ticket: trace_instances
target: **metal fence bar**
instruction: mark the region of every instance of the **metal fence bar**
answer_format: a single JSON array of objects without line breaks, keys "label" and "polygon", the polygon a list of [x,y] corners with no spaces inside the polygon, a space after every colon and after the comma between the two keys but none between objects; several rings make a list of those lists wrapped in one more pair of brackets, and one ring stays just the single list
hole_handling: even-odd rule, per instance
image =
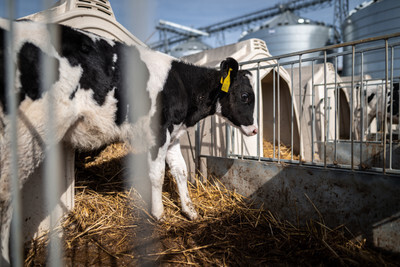
[{"label": "metal fence bar", "polygon": [[360,164],[362,167],[363,157],[363,151],[364,131],[364,102],[365,104],[364,95],[364,70],[363,65],[364,57],[364,53],[361,53],[361,67],[360,92],[359,94],[360,98],[360,109],[361,107],[360,114],[360,126],[361,130],[360,137]]},{"label": "metal fence bar", "polygon": [[311,129],[312,127],[311,134],[311,162],[314,163],[315,147],[314,145],[315,141],[315,89],[314,70],[314,61],[312,61],[311,69],[312,83],[311,90],[312,98],[311,102],[312,110],[312,122]]},{"label": "metal fence bar", "polygon": [[390,78],[390,90],[391,94],[390,101],[390,118],[389,139],[390,137],[389,144],[389,169],[392,169],[393,151],[393,126],[393,107],[394,87],[393,79],[394,63],[394,49],[395,48],[391,47],[391,59]]},{"label": "metal fence bar", "polygon": [[352,69],[351,80],[350,109],[350,130],[351,150],[351,168],[353,171],[354,167],[354,134],[353,136],[354,130],[354,126],[353,122],[354,118],[354,86],[355,66],[355,45],[353,45],[352,48]]},{"label": "metal fence bar", "polygon": [[276,147],[275,148],[276,144],[276,75],[275,66],[273,69],[273,159],[275,159]]},{"label": "metal fence bar", "polygon": [[[49,231],[48,260],[48,266],[62,266],[62,254],[61,236],[55,232],[58,225],[60,216],[63,216],[53,203],[58,203],[60,194],[61,166],[60,143],[56,135],[57,131],[57,113],[53,111],[56,110],[53,95],[55,90],[48,90],[47,123],[45,136],[48,144],[47,145],[44,164],[45,198],[49,208],[48,212],[50,216]],[[56,76],[54,63],[47,59],[42,59],[42,63],[43,73],[41,78],[44,89],[49,89],[52,87],[52,81]],[[56,26],[48,24],[47,29],[56,40],[58,36]],[[45,3],[45,7],[50,7],[50,3]],[[54,46],[59,46],[55,42]]]},{"label": "metal fence bar", "polygon": [[[293,140],[294,128],[294,99],[293,82],[293,64],[291,64],[291,84],[292,88],[291,97],[291,147],[293,148],[294,146]],[[293,150],[292,148],[291,151],[291,160],[293,160]]]},{"label": "metal fence bar", "polygon": [[328,130],[328,100],[327,81],[327,62],[326,51],[324,51],[324,166],[326,169],[327,163],[327,148]]},{"label": "metal fence bar", "polygon": [[302,147],[302,126],[303,110],[301,102],[302,104],[302,95],[301,90],[302,92],[301,72],[302,58],[302,54],[299,54],[299,102],[300,106],[299,122],[300,122],[299,129],[300,140],[299,159],[299,165],[301,165],[303,160],[302,155],[303,152]]},{"label": "metal fence bar", "polygon": [[278,162],[280,162],[281,147],[280,134],[281,127],[280,120],[280,114],[281,110],[280,103],[280,67],[279,62],[278,60],[277,75],[277,124],[278,132],[277,136],[278,154]]},{"label": "metal fence bar", "polygon": [[[23,246],[21,229],[22,221],[22,215],[21,196],[19,183],[18,170],[19,155],[18,154],[18,141],[17,118],[17,101],[14,88],[15,80],[15,74],[14,70],[15,66],[13,59],[12,51],[14,51],[14,43],[13,43],[15,32],[13,21],[15,17],[15,4],[13,0],[8,0],[8,8],[9,30],[6,34],[6,45],[11,53],[5,53],[6,86],[8,109],[10,120],[9,136],[11,136],[11,140],[9,150],[11,153],[10,176],[11,181],[11,208],[13,212],[13,217],[11,229],[2,229],[11,232],[12,239],[9,248],[6,244],[3,248],[2,254],[6,254],[10,253],[13,261],[13,265],[18,266],[23,266]],[[1,240],[1,242],[7,244],[7,240]],[[8,237],[7,232],[6,235]]]},{"label": "metal fence bar", "polygon": [[[261,93],[260,74],[260,62],[258,62],[257,65],[257,123],[258,127],[261,127],[260,113],[261,99],[262,93]],[[257,138],[257,152],[258,160],[260,160],[261,156],[261,147],[263,143],[263,138],[260,134]],[[260,130],[259,128],[259,132],[263,132]]]},{"label": "metal fence bar", "polygon": [[384,107],[383,118],[383,167],[383,173],[386,173],[386,165],[387,139],[386,133],[387,127],[387,103],[388,83],[388,78],[389,72],[388,67],[389,69],[388,60],[388,39],[385,39],[385,91],[383,96],[384,104],[383,109]]},{"label": "metal fence bar", "polygon": [[336,55],[335,60],[335,84],[334,88],[335,104],[334,112],[335,116],[335,119],[334,124],[335,122],[334,129],[334,162],[337,163],[337,148],[338,132],[339,114],[338,115],[339,110],[338,103],[338,96],[339,96],[337,80],[338,70],[338,59]]}]

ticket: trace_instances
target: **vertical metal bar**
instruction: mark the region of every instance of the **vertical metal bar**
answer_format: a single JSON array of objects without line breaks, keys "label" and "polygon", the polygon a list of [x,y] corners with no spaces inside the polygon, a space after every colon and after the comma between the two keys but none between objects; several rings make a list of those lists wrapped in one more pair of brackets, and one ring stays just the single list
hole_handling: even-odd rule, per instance
[{"label": "vertical metal bar", "polygon": [[354,143],[353,132],[353,128],[354,106],[354,85],[355,57],[355,47],[353,44],[352,49],[352,68],[351,85],[350,104],[350,130],[351,150],[351,170],[355,169],[354,168],[354,146],[353,148]]},{"label": "vertical metal bar", "polygon": [[360,94],[359,92],[360,100],[360,126],[361,130],[360,137],[360,158],[359,163],[360,161],[360,167],[362,166],[363,158],[363,151],[364,131],[364,102],[365,104],[364,95],[364,72],[363,68],[364,58],[364,53],[361,53],[361,70],[360,89]]},{"label": "vertical metal bar", "polygon": [[294,125],[294,91],[293,84],[294,80],[293,75],[294,75],[293,70],[293,62],[291,65],[291,149],[291,160],[293,160],[293,154],[294,148],[293,150],[294,145],[293,143]]},{"label": "vertical metal bar", "polygon": [[338,127],[339,120],[338,111],[339,110],[338,105],[338,96],[339,98],[337,81],[338,69],[338,59],[336,55],[335,60],[335,81],[334,94],[335,104],[334,112],[335,116],[334,127],[334,162],[337,162],[337,151]]},{"label": "vertical metal bar", "polygon": [[[331,109],[331,103],[330,105],[331,98],[329,95],[327,98],[328,103],[327,108],[327,142],[329,142],[330,138],[330,133],[331,117],[330,113]],[[330,89],[327,89],[327,92],[329,92],[328,90]]]},{"label": "vertical metal bar", "polygon": [[[197,174],[200,170],[200,155],[201,151],[200,146],[201,146],[200,133],[200,123],[199,121],[196,125],[195,136],[195,171]],[[228,153],[227,152],[227,157],[229,157]]]},{"label": "vertical metal bar", "polygon": [[276,87],[275,66],[273,69],[273,157],[271,158],[275,159],[275,150],[276,132],[276,114],[275,105],[276,97],[275,93]]},{"label": "vertical metal bar", "polygon": [[243,133],[239,134],[241,135],[241,158],[243,161],[244,157],[244,137]]},{"label": "vertical metal bar", "polygon": [[312,153],[311,157],[312,159],[312,163],[314,163],[315,147],[314,148],[315,136],[315,89],[314,70],[314,61],[312,61],[312,67],[311,65],[312,70],[312,74],[311,72],[312,78],[311,94],[312,101],[311,99],[312,111],[312,121],[311,142],[311,147]]},{"label": "vertical metal bar", "polygon": [[216,137],[215,130],[216,132],[216,123],[215,116],[213,116],[209,118],[210,122],[210,126],[211,130],[210,135],[210,146],[211,156],[215,156],[216,143],[218,143],[215,141]]},{"label": "vertical metal bar", "polygon": [[[13,211],[13,228],[4,230],[13,232],[11,234],[12,238],[9,248],[6,244],[3,244],[8,247],[2,247],[2,254],[10,254],[13,259],[13,265],[18,266],[23,266],[23,253],[21,228],[22,222],[22,218],[21,195],[19,186],[18,167],[18,147],[17,114],[17,101],[14,88],[15,80],[15,75],[13,58],[14,44],[13,42],[15,33],[13,21],[15,17],[15,2],[12,0],[8,0],[8,8],[9,30],[6,34],[6,45],[11,53],[5,53],[6,88],[7,96],[8,110],[10,118],[10,123],[9,134],[11,138],[10,142],[11,162],[10,178],[11,186],[11,207]],[[3,242],[8,243],[7,240],[1,240],[2,245]],[[6,232],[2,234],[8,236]]]},{"label": "vertical metal bar", "polygon": [[[400,92],[398,95],[398,108],[399,112],[398,117],[399,115],[399,121],[400,119]],[[400,125],[398,125],[397,141],[398,140],[400,140]],[[396,58],[394,57],[395,51],[395,50],[392,51],[393,58]],[[398,80],[397,80],[400,86],[400,76]]]},{"label": "vertical metal bar", "polygon": [[[398,115],[400,121],[400,92],[398,95],[398,109],[399,113]],[[400,140],[400,125],[398,125],[397,141],[398,140]],[[395,50],[392,51],[393,59],[394,59]],[[400,76],[398,80],[397,80],[400,86]]]},{"label": "vertical metal bar", "polygon": [[386,157],[387,147],[386,149],[387,143],[386,133],[387,131],[387,107],[388,81],[388,41],[389,40],[385,39],[385,91],[383,96],[384,102],[384,107],[383,105],[384,110],[383,114],[383,172],[385,175],[386,171]]},{"label": "vertical metal bar", "polygon": [[[377,142],[379,138],[378,135],[378,130],[379,128],[381,132],[383,127],[380,127],[380,118],[379,114],[382,114],[382,112],[379,112],[379,110],[381,107],[381,106],[383,99],[383,82],[379,85],[382,87],[380,87],[381,89],[379,93],[380,93],[382,97],[381,98],[382,100],[378,102],[379,98],[377,98],[376,105],[376,113],[375,122],[376,128],[375,141]],[[382,142],[382,139],[381,140]]]},{"label": "vertical metal bar", "polygon": [[301,73],[302,54],[300,54],[299,57],[299,107],[300,111],[299,122],[299,133],[300,137],[299,152],[299,165],[303,164],[302,163],[302,148],[303,144],[302,135],[302,115],[303,111],[302,98],[302,94],[301,89],[302,91]]},{"label": "vertical metal bar", "polygon": [[280,114],[281,110],[280,105],[280,67],[279,60],[278,58],[277,75],[277,119],[278,137],[278,141],[277,139],[278,147],[278,162],[280,162],[280,146],[281,148],[280,133],[281,128],[280,121]]},{"label": "vertical metal bar", "polygon": [[327,86],[327,54],[325,49],[324,52],[324,166],[326,169],[327,165],[327,148],[328,128],[328,118],[327,120],[328,112],[328,105]]},{"label": "vertical metal bar", "polygon": [[257,121],[259,129],[259,135],[257,138],[257,155],[259,162],[261,158],[261,147],[263,144],[263,137],[261,133],[263,133],[264,132],[260,129],[261,127],[261,114],[260,112],[261,100],[262,102],[261,98],[262,92],[261,94],[260,75],[260,62],[258,62],[257,65],[257,109]]},{"label": "vertical metal bar", "polygon": [[[241,158],[243,161],[244,157],[244,135],[245,134],[241,133]],[[240,71],[242,69],[242,65],[240,65],[239,67]]]},{"label": "vertical metal bar", "polygon": [[[145,114],[146,107],[139,97],[147,82],[148,77],[142,66],[137,63],[137,55],[134,53],[126,53],[126,72],[122,74],[122,78],[126,85],[129,89],[127,93],[128,95],[127,99],[130,106],[135,106],[135,109],[130,107],[128,116],[134,116],[134,113]],[[151,203],[152,196],[151,189],[145,178],[149,176],[151,166],[149,166],[150,160],[146,155],[137,155],[139,156],[130,157],[126,167],[130,169],[127,182],[129,182],[129,186],[134,188],[141,193],[142,198],[148,203]],[[136,29],[138,33],[148,28],[149,14],[151,11],[149,1],[141,0],[139,1],[123,1],[124,7],[127,12],[129,11],[130,18],[127,22],[127,26],[131,28]],[[150,236],[153,228],[143,223],[143,226],[138,233],[139,236]],[[144,254],[147,249],[154,250],[154,244],[160,241],[156,238],[149,246],[140,246],[137,248],[139,254]],[[159,123],[159,117],[152,117],[152,123]],[[139,258],[137,265],[139,266],[144,265],[144,260]],[[196,147],[200,148],[197,142]],[[197,161],[199,158],[196,154]],[[134,205],[132,201],[130,205]],[[199,167],[196,171],[202,168]]]},{"label": "vertical metal bar", "polygon": [[[230,136],[231,138],[230,129],[230,125],[228,124],[227,123],[225,128],[226,140],[226,157],[229,158],[230,156]],[[200,139],[200,135],[198,138]],[[196,143],[197,145],[197,142]]]},{"label": "vertical metal bar", "polygon": [[[53,111],[56,110],[54,100],[54,90],[51,90],[52,86],[52,81],[54,81],[56,76],[56,68],[55,63],[49,58],[42,58],[42,68],[43,70],[41,80],[44,90],[48,90],[48,98],[47,109],[48,115],[45,135],[47,140],[47,146],[44,164],[45,198],[48,204],[50,217],[49,234],[48,257],[48,266],[62,266],[62,260],[63,258],[61,234],[55,233],[63,212],[53,203],[58,203],[61,195],[61,190],[60,186],[62,177],[61,176],[61,157],[60,144],[57,135],[58,115],[60,115]],[[59,37],[58,30],[56,25],[48,24],[47,29],[50,35],[54,38],[55,42],[47,44],[47,50],[51,52],[51,46],[59,47]],[[48,9],[53,5],[53,1],[49,0],[43,0],[43,5],[44,9]],[[46,22],[52,22],[52,15],[49,11],[46,16]]]},{"label": "vertical metal bar", "polygon": [[231,131],[231,153],[234,154],[240,153],[236,151],[236,147],[238,146],[235,145],[236,139],[236,128],[234,127],[230,127]]},{"label": "vertical metal bar", "polygon": [[394,49],[395,48],[391,47],[391,68],[390,87],[391,96],[390,99],[390,119],[389,138],[390,138],[389,143],[389,168],[391,171],[392,167],[392,160],[393,160],[392,156],[393,150],[392,152],[393,146],[393,132],[392,128],[393,122],[393,109],[394,87],[393,82],[394,54]]},{"label": "vertical metal bar", "polygon": [[385,102],[386,100],[384,96],[386,88],[385,81],[387,79],[383,79],[381,83],[381,100],[380,107],[381,109],[379,122],[381,134],[380,139],[382,143],[383,141],[383,136],[382,134],[384,126],[383,124],[384,122],[384,114]]}]

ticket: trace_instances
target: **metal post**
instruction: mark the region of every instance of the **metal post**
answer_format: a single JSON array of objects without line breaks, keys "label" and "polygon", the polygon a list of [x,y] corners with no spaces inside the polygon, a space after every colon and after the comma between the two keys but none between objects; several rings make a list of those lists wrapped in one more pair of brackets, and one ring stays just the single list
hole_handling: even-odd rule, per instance
[{"label": "metal post", "polygon": [[[201,144],[200,137],[200,123],[199,121],[196,125],[195,136],[195,167],[196,173],[197,175],[200,171],[200,152],[201,154],[200,147],[200,142]],[[228,151],[229,152],[228,148],[227,149],[227,157],[229,157]],[[228,144],[227,146],[228,147]]]},{"label": "metal post", "polygon": [[[9,117],[10,115],[10,123],[9,134],[11,138],[10,142],[11,162],[10,170],[11,194],[11,207],[13,211],[13,228],[4,230],[12,231],[11,235],[12,237],[10,245],[10,251],[8,251],[9,247],[3,247],[2,253],[6,254],[10,253],[13,260],[13,265],[18,266],[23,266],[23,252],[21,228],[22,223],[21,216],[22,211],[21,202],[21,195],[19,187],[18,166],[18,147],[17,114],[17,106],[16,95],[14,90],[15,78],[15,69],[12,52],[10,53],[5,53],[6,89]],[[14,51],[14,46],[13,42],[14,36],[14,26],[13,21],[15,17],[15,2],[12,0],[8,0],[8,8],[9,30],[6,34],[6,45],[9,49],[9,51]],[[6,240],[1,240],[2,245]]]},{"label": "metal post", "polygon": [[339,118],[338,109],[339,111],[338,102],[338,97],[339,97],[337,81],[338,65],[338,60],[336,55],[335,60],[335,83],[334,92],[335,98],[334,96],[335,102],[334,106],[335,104],[334,112],[335,116],[334,121],[334,162],[337,162],[337,150],[338,128]]},{"label": "metal post", "polygon": [[293,145],[294,123],[294,99],[293,76],[293,62],[291,65],[291,86],[292,90],[291,95],[291,149],[291,159],[293,162],[293,151],[294,143]]},{"label": "metal post", "polygon": [[361,130],[360,137],[360,158],[359,163],[360,161],[360,167],[362,166],[363,158],[363,150],[364,130],[364,102],[365,104],[364,95],[364,80],[363,67],[364,53],[361,53],[361,72],[360,89],[360,94],[359,92],[360,99],[360,126]]},{"label": "metal post", "polygon": [[299,128],[300,142],[299,149],[300,153],[299,158],[299,165],[303,164],[302,163],[302,148],[303,144],[302,139],[302,116],[303,110],[302,99],[301,94],[302,96],[301,89],[302,91],[301,76],[301,68],[302,58],[302,54],[300,54],[299,57],[299,102],[300,116],[299,121],[300,123]]},{"label": "metal post", "polygon": [[314,148],[315,136],[315,90],[314,71],[314,61],[312,61],[312,82],[311,91],[311,95],[312,101],[311,99],[312,111],[312,120],[311,143],[311,147],[312,153],[311,157],[312,159],[312,163],[314,163],[315,147]]},{"label": "metal post", "polygon": [[354,168],[354,146],[353,148],[354,142],[353,133],[353,129],[354,123],[353,125],[354,113],[354,85],[355,57],[355,47],[353,44],[352,49],[352,68],[351,85],[350,104],[350,130],[351,150],[351,170],[355,169]]},{"label": "metal post", "polygon": [[393,109],[394,87],[393,83],[394,55],[394,49],[395,48],[391,47],[391,67],[390,90],[391,94],[390,101],[390,118],[389,139],[390,137],[389,144],[389,168],[391,171],[392,167],[392,163],[393,157],[392,159],[393,153],[393,132],[392,128],[393,122]]},{"label": "metal post", "polygon": [[273,69],[273,157],[271,158],[275,159],[275,150],[276,132],[276,110],[275,106],[276,102],[275,103],[276,99],[275,90],[276,90],[275,71],[275,66]]},{"label": "metal post", "polygon": [[259,129],[259,135],[257,138],[257,156],[259,161],[260,161],[261,155],[261,147],[263,139],[263,137],[261,133],[263,133],[264,132],[260,130],[261,125],[261,121],[260,119],[261,115],[260,114],[261,98],[262,92],[261,94],[260,77],[260,62],[258,62],[257,65],[257,121]]},{"label": "metal post", "polygon": [[280,124],[280,111],[281,113],[280,104],[280,80],[279,71],[280,67],[279,63],[279,59],[278,58],[277,75],[277,119],[278,137],[278,162],[280,162],[280,143],[281,145],[280,138],[280,129],[281,131]]},{"label": "metal post", "polygon": [[386,157],[387,147],[386,149],[387,143],[387,139],[386,135],[387,129],[387,104],[388,84],[388,39],[385,39],[385,89],[383,97],[384,103],[384,107],[383,105],[384,110],[383,123],[383,173],[386,174]]},{"label": "metal post", "polygon": [[[62,165],[61,160],[60,141],[57,136],[57,114],[54,112],[55,108],[54,97],[52,96],[55,92],[51,90],[52,86],[52,81],[54,81],[56,76],[56,68],[53,61],[49,59],[42,59],[42,63],[43,73],[41,77],[41,81],[43,88],[48,90],[48,115],[45,135],[47,140],[48,147],[46,153],[44,164],[45,198],[49,208],[48,212],[50,216],[49,231],[48,260],[48,266],[63,266],[62,262],[63,256],[61,234],[56,233],[56,229],[59,224],[59,220],[62,216],[61,211],[51,204],[53,203],[57,203],[61,194],[60,184],[62,179],[60,170]],[[51,44],[47,44],[50,51],[52,45],[59,47],[59,37],[57,25],[48,24],[47,29],[51,36],[54,38],[55,42]],[[48,9],[53,5],[53,1],[49,0],[44,0],[43,3],[44,9]],[[52,20],[52,16],[51,11],[47,13],[46,21],[51,22]]]},{"label": "metal post", "polygon": [[[229,158],[230,156],[230,138],[231,136],[230,131],[231,133],[230,129],[230,125],[228,124],[227,123],[225,128],[226,140],[226,157]],[[200,140],[200,135],[199,133],[197,137],[197,132],[196,130],[196,141],[195,141],[196,143],[197,144],[197,138]],[[196,144],[196,147],[198,146]]]},{"label": "metal post", "polygon": [[326,67],[327,59],[327,54],[325,49],[324,54],[324,165],[325,169],[327,166],[327,148],[328,128],[328,118],[327,120],[328,112],[328,105],[327,86],[327,65]]}]

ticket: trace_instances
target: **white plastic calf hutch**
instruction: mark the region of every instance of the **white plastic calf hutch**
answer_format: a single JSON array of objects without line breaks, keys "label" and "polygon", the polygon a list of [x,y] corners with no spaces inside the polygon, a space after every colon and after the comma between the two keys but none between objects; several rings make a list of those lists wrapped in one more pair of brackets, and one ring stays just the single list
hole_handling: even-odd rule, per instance
[{"label": "white plastic calf hutch", "polygon": [[[54,7],[25,17],[22,19],[44,22],[48,21],[86,30],[108,38],[115,39],[133,45],[140,45],[144,46],[146,45],[124,28],[121,24],[117,22],[110,4],[108,0],[64,0],[56,3]],[[39,236],[44,232],[49,230],[50,224],[49,212],[53,207],[48,207],[45,200],[45,188],[42,175],[44,170],[40,166],[28,180],[28,184],[24,188],[22,203],[23,209],[23,240],[28,241],[33,237]],[[75,170],[74,166],[75,151],[63,145],[61,154],[63,154],[61,174],[62,182],[59,189],[61,193],[59,197],[60,201],[55,207],[56,217],[61,218],[65,213],[73,208],[74,204],[74,186]]]},{"label": "white plastic calf hutch", "polygon": [[[303,66],[300,73],[299,68],[286,68],[293,79],[293,88],[299,107],[303,107],[300,121],[301,123],[302,142],[305,147],[312,147],[303,151],[303,159],[307,161],[321,161],[324,157],[324,148],[323,143],[326,137],[327,142],[339,139],[349,139],[350,120],[349,97],[348,92],[338,87],[342,81],[341,77],[337,74],[335,68],[331,63],[327,63],[325,69],[323,64],[318,64]],[[327,101],[328,105],[325,107],[324,101],[325,95],[325,73],[326,71]],[[326,126],[323,124],[326,115]],[[337,104],[335,99],[338,99]]]},{"label": "white plastic calf hutch", "polygon": [[[277,60],[271,60],[260,64],[259,75],[257,77],[257,59],[266,58],[271,57],[266,46],[265,42],[259,39],[251,39],[241,42],[205,51],[192,55],[181,58],[184,60],[199,65],[218,68],[221,61],[228,57],[234,57],[238,62],[255,61],[242,69],[252,69],[252,73],[255,83],[254,87],[257,91],[257,86],[260,85],[260,91],[256,95],[256,104],[258,101],[258,95],[262,99],[256,107],[261,111],[258,119],[259,133],[255,136],[249,137],[243,136],[237,129],[232,129],[226,130],[226,125],[225,120],[217,116],[212,116],[201,121],[198,129],[200,138],[200,149],[197,154],[224,157],[228,155],[236,155],[239,157],[263,157],[262,144],[264,138],[272,143],[274,137],[271,125],[273,120],[272,110],[273,104],[273,84],[280,84],[281,121],[283,129],[281,132],[281,142],[290,146],[290,104],[292,92],[290,84],[290,76],[284,68],[275,66]],[[195,129],[189,129],[189,139],[186,137],[182,137],[181,144],[182,152],[187,163],[189,173],[194,174],[195,172],[194,152],[192,148],[194,144]],[[296,115],[294,124],[295,140],[293,147],[296,154],[300,149],[298,130],[298,122]],[[200,163],[200,168],[204,174],[204,166]],[[297,107],[295,103],[294,108],[295,115],[297,113]],[[225,143],[227,132],[229,141]]]}]

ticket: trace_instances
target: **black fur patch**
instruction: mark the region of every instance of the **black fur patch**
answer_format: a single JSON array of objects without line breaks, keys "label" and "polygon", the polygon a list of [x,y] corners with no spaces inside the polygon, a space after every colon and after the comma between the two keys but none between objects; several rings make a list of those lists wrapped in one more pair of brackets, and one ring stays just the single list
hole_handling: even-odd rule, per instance
[{"label": "black fur patch", "polygon": [[[393,86],[393,101],[392,99],[393,105],[393,116],[399,116],[399,83],[394,83]],[[391,111],[390,99],[388,99],[388,107],[387,105],[388,116],[391,116],[389,115]],[[388,96],[391,97],[391,92],[390,93],[389,91]]]},{"label": "black fur patch", "polygon": [[375,96],[375,93],[371,93],[373,94],[369,95],[367,99],[368,103],[370,103]]},{"label": "black fur patch", "polygon": [[78,90],[78,88],[79,90],[78,85],[74,90],[69,97],[70,100],[73,100],[75,97],[76,93]]},{"label": "black fur patch", "polygon": [[105,102],[105,99],[109,91],[113,90],[113,79],[114,73],[112,69],[113,65],[112,57],[114,53],[113,47],[103,39],[100,39],[95,41],[85,34],[69,27],[60,25],[60,45],[58,48],[60,55],[67,58],[69,62],[72,66],[80,65],[83,70],[83,72],[79,82],[82,89],[88,90],[90,89],[94,91],[93,97],[98,104],[101,105]]},{"label": "black fur patch", "polygon": [[18,54],[18,67],[20,72],[21,92],[21,97],[20,101],[24,100],[25,96],[27,96],[33,100],[36,100],[42,97],[43,93],[49,89],[47,88],[43,88],[41,81],[42,67],[42,63],[45,59],[46,61],[55,60],[55,63],[52,64],[55,68],[57,70],[54,79],[51,84],[52,84],[59,79],[59,61],[54,58],[55,57],[50,57],[39,48],[31,43],[25,43],[20,50]]},{"label": "black fur patch", "polygon": [[[110,91],[115,90],[114,97],[118,100],[115,118],[116,125],[120,125],[125,121],[133,123],[139,118],[149,112],[151,104],[150,96],[146,89],[149,73],[146,64],[140,58],[139,51],[133,46],[127,46],[116,41],[114,46],[100,37],[95,40],[83,32],[64,26],[60,26],[61,36],[60,54],[68,59],[69,63],[73,66],[79,65],[83,70],[79,83],[81,88],[85,90],[93,90],[93,97],[98,105],[103,105],[107,96]],[[128,100],[129,97],[128,90],[132,91],[134,96],[131,100],[131,104]],[[117,56],[117,61],[113,60],[115,55]],[[133,65],[135,69],[127,69]],[[133,84],[129,83],[130,80],[135,81]],[[130,60],[129,65],[127,62],[128,58]],[[95,34],[90,33],[91,35],[96,36]]]},{"label": "black fur patch", "polygon": [[[17,101],[19,103],[24,100],[26,96],[34,100],[40,99],[47,88],[43,88],[41,84],[41,72],[43,60],[56,60],[53,64],[56,69],[57,69],[56,74],[52,83],[59,79],[59,61],[52,57],[50,57],[39,48],[31,43],[25,43],[21,48],[17,56],[18,63],[18,68],[20,72],[20,77],[15,77],[20,79],[21,86]],[[5,113],[7,113],[7,108],[5,88],[6,87],[5,62],[5,49],[4,39],[5,31],[0,28],[0,103],[1,103]]]}]

